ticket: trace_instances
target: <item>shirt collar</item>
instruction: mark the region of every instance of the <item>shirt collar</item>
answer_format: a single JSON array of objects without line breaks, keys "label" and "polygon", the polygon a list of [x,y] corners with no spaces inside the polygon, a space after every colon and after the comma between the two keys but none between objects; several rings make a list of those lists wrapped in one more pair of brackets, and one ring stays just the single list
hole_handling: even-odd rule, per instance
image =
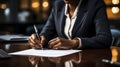
[{"label": "shirt collar", "polygon": [[[82,0],[80,0],[78,6],[76,8],[72,17],[73,18],[77,16],[78,8],[80,7]],[[69,16],[68,9],[68,4],[66,4],[65,7],[65,15],[68,16]]]}]

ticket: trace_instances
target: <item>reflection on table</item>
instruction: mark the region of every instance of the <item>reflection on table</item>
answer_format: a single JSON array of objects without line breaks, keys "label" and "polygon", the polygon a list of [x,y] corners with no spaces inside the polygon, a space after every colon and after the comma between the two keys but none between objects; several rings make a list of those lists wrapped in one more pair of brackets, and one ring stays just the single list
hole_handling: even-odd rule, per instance
[{"label": "reflection on table", "polygon": [[[110,65],[112,64],[102,62],[102,59],[105,59],[117,62],[120,62],[120,54],[119,56],[120,48],[118,47],[110,47],[112,48],[102,49],[92,49],[82,50],[81,52],[65,56],[61,57],[51,58],[53,57],[45,57],[29,56],[13,56],[10,58],[4,59],[0,59],[0,66],[5,67],[16,67],[14,66],[19,67],[114,67],[114,65]],[[5,50],[7,52],[12,52],[28,49],[31,47],[27,44],[29,43],[13,43],[9,44],[9,45],[9,50],[7,47],[7,51],[5,48],[6,45],[8,45],[8,44],[3,44],[1,42],[0,46],[0,50],[1,49]]]}]

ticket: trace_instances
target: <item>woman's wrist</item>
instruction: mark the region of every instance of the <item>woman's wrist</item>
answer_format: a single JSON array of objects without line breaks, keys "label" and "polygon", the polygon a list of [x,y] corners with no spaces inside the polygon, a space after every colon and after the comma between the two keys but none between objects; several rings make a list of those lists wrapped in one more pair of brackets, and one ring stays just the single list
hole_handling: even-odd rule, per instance
[{"label": "woman's wrist", "polygon": [[74,39],[72,40],[73,48],[77,48],[79,45],[79,40],[78,39]]}]

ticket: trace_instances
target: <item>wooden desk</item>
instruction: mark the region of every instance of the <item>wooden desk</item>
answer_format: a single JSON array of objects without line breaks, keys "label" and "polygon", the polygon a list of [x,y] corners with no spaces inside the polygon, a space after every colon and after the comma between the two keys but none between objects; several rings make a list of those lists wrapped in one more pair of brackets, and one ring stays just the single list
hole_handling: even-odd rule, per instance
[{"label": "wooden desk", "polygon": [[[114,61],[116,61],[120,62],[120,48],[116,47],[112,47],[108,49],[92,49],[84,50],[81,52],[77,53],[67,56],[55,58],[45,57],[41,57],[25,56],[14,56],[10,58],[6,59],[0,59],[0,67],[114,67],[113,65],[104,63],[100,60],[105,59],[106,59]],[[0,49],[2,49],[8,52],[11,52],[23,50],[30,48],[27,43],[12,43],[10,44],[0,44]]]}]

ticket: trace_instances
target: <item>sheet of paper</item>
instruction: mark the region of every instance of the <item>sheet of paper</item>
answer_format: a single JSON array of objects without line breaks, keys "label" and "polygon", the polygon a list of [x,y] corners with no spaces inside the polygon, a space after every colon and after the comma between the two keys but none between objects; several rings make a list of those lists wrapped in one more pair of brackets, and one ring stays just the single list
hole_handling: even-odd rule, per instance
[{"label": "sheet of paper", "polygon": [[21,51],[10,53],[8,54],[13,55],[17,55],[30,56],[36,56],[49,57],[59,57],[71,54],[82,51],[80,50],[40,50],[32,49],[29,49]]}]

